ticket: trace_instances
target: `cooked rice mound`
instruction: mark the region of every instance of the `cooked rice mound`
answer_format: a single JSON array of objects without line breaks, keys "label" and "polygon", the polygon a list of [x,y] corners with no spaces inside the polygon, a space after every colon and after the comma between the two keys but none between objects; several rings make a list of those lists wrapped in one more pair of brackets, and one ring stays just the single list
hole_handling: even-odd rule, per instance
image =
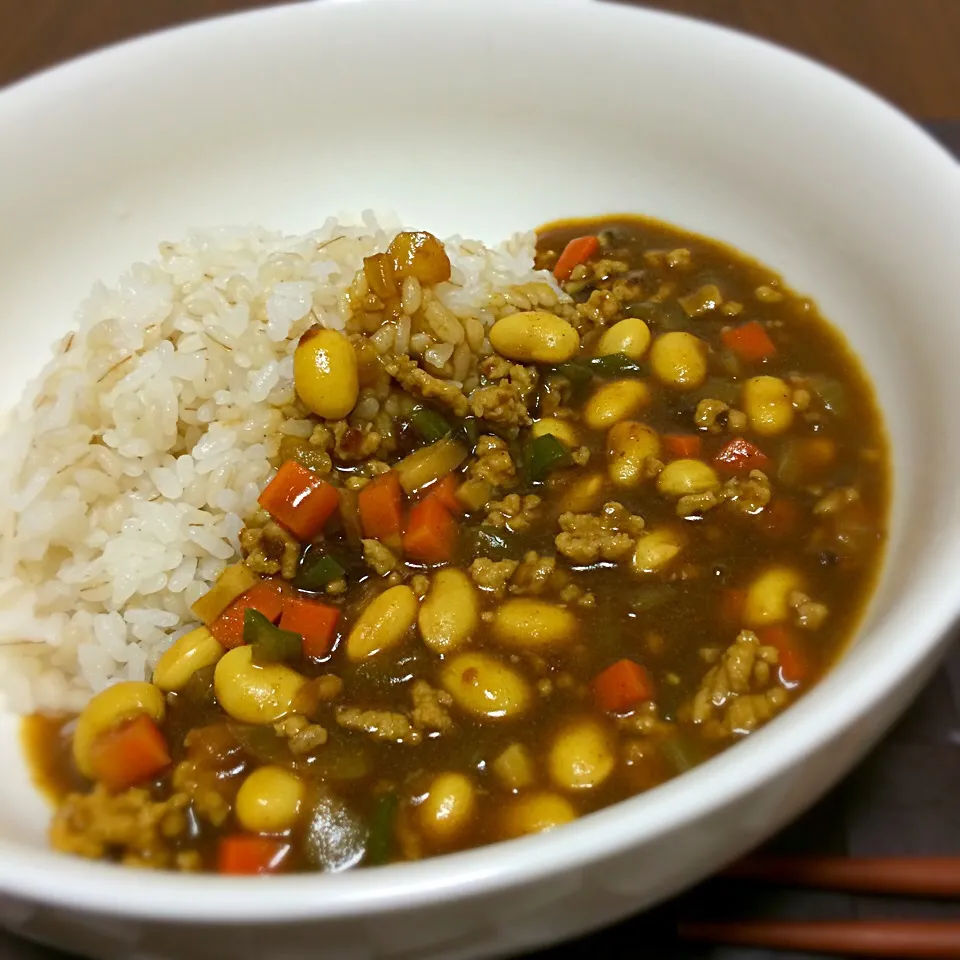
[{"label": "cooked rice mound", "polygon": [[[359,224],[330,219],[318,231],[296,238],[260,229],[195,232],[179,243],[162,243],[156,262],[135,264],[114,289],[98,285],[78,312],[76,331],[66,335],[9,420],[0,472],[5,497],[0,512],[0,687],[12,710],[79,709],[91,693],[118,679],[145,679],[169,642],[193,622],[190,606],[240,552],[239,534],[267,479],[283,433],[308,435],[312,425],[297,417],[291,361],[299,337],[314,323],[366,338],[380,356],[405,355],[446,371],[451,382],[468,390],[480,356],[490,351],[484,333],[501,314],[560,297],[550,274],[533,271],[534,234],[519,235],[495,249],[456,237],[445,242],[452,265],[451,280],[436,287],[432,322],[377,325],[357,310],[357,274],[365,257],[385,249],[401,227],[365,213]],[[376,390],[366,390],[351,415],[351,423],[388,421],[392,413]]]}]

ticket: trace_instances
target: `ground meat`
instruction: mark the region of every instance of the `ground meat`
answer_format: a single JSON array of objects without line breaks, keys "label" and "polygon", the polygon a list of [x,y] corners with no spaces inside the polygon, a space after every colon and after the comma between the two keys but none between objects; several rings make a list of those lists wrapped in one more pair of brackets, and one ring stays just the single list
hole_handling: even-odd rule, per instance
[{"label": "ground meat", "polygon": [[480,387],[473,391],[470,398],[470,408],[474,415],[490,422],[512,427],[527,426],[531,421],[525,402],[520,395],[516,387],[507,382]]},{"label": "ground meat", "polygon": [[746,478],[732,478],[725,483],[721,493],[722,498],[729,503],[732,509],[745,514],[756,514],[769,504],[772,494],[770,481],[762,471],[752,470]]},{"label": "ground meat", "polygon": [[230,815],[236,775],[243,765],[242,749],[227,726],[223,723],[193,728],[185,737],[186,756],[173,770],[172,783],[174,790],[183,793],[189,798],[193,812],[198,818],[216,826],[221,826]]},{"label": "ground meat", "polygon": [[485,481],[494,487],[508,487],[516,484],[516,470],[506,442],[500,438],[492,435],[486,435],[479,438],[474,451],[476,459],[468,465],[468,474],[470,478]]},{"label": "ground meat", "polygon": [[729,405],[722,401],[710,398],[706,398],[699,401],[694,414],[694,422],[697,427],[711,433],[720,433],[723,429],[730,409]]},{"label": "ground meat", "polygon": [[246,556],[246,564],[253,572],[270,576],[280,574],[284,579],[291,580],[296,575],[300,553],[300,543],[276,522],[270,520],[259,528],[249,526],[240,532],[240,545]]},{"label": "ground meat", "polygon": [[266,523],[270,522],[272,518],[268,511],[258,505],[254,509],[247,517],[246,524],[247,528],[258,528],[263,527]]},{"label": "ground meat", "polygon": [[309,443],[320,450],[328,451],[332,448],[334,440],[332,431],[328,425],[324,423],[317,423],[313,428],[311,435],[309,439]]},{"label": "ground meat", "polygon": [[567,378],[557,374],[552,374],[544,378],[543,386],[540,392],[538,404],[538,409],[540,417],[557,417],[564,418],[570,416],[570,412],[565,407],[571,391],[571,383]]},{"label": "ground meat", "polygon": [[347,583],[345,578],[342,577],[335,580],[328,582],[324,588],[324,592],[329,596],[339,596],[345,594],[347,590]]},{"label": "ground meat", "polygon": [[444,691],[437,691],[424,680],[416,680],[413,685],[411,693],[413,704],[411,715],[412,722],[418,729],[433,732],[447,733],[455,726],[446,708],[453,703],[452,697]]},{"label": "ground meat", "polygon": [[555,539],[557,550],[577,564],[591,564],[599,560],[614,561],[620,560],[632,551],[636,544],[636,538],[643,531],[644,523],[641,517],[632,514],[617,502],[611,502],[604,505],[599,515],[564,513],[558,518],[561,531]]},{"label": "ground meat", "polygon": [[728,411],[727,418],[727,428],[731,433],[742,434],[748,428],[748,419],[746,413],[737,409],[732,408]]},{"label": "ground meat", "polygon": [[728,706],[725,719],[727,728],[731,734],[743,734],[751,732],[772,718],[774,714],[785,706],[788,700],[788,694],[782,687],[776,686],[761,693],[744,695],[736,698]]},{"label": "ground meat", "polygon": [[362,539],[364,560],[378,575],[383,576],[397,569],[401,565],[391,551],[379,541],[375,539]]},{"label": "ground meat", "polygon": [[517,567],[510,586],[511,592],[537,595],[546,592],[557,575],[555,557],[541,556],[534,551],[530,551],[526,554],[522,563]]},{"label": "ground meat", "polygon": [[838,513],[851,504],[859,500],[859,493],[855,488],[845,487],[836,489],[825,495],[813,508],[813,513],[820,516]]},{"label": "ground meat", "polygon": [[581,318],[581,327],[597,326],[610,324],[620,317],[621,305],[619,298],[611,291],[595,289],[591,293],[586,302],[578,304],[576,308]]},{"label": "ground meat", "polygon": [[306,755],[312,753],[328,741],[328,732],[323,726],[309,722],[306,718],[300,715],[292,715],[275,724],[273,728],[276,734],[287,739],[290,750],[294,755]]},{"label": "ground meat", "polygon": [[430,581],[429,577],[421,573],[413,574],[408,584],[420,600],[424,599],[428,592],[430,587]]},{"label": "ground meat", "polygon": [[394,741],[411,745],[419,744],[422,740],[422,735],[403,713],[381,710],[364,710],[357,708],[341,708],[336,715],[336,723],[345,729],[367,733],[377,740]]},{"label": "ground meat", "polygon": [[617,718],[616,722],[617,728],[626,733],[648,736],[668,735],[673,731],[674,725],[660,718],[656,702],[648,701],[638,707],[628,715]]},{"label": "ground meat", "polygon": [[814,601],[802,591],[793,591],[788,598],[788,604],[794,611],[797,623],[801,628],[813,630],[818,629],[823,623],[828,615],[829,611],[826,605]]},{"label": "ground meat", "polygon": [[[332,471],[332,460],[328,451],[332,444],[332,436],[327,428],[322,425],[316,425],[310,438],[306,441],[287,436],[282,439],[278,453],[279,460],[294,459],[309,469],[321,476],[327,476]],[[302,419],[300,415],[292,419]],[[302,416],[308,415],[305,411]]]},{"label": "ground meat", "polygon": [[530,400],[536,390],[539,380],[537,371],[535,367],[512,363],[505,358],[498,355],[494,355],[485,359],[480,366],[480,371],[483,377],[489,382],[507,380],[517,388],[524,401]]},{"label": "ground meat", "polygon": [[516,533],[522,533],[528,531],[539,517],[542,502],[540,497],[535,495],[521,496],[517,494],[510,494],[500,501],[494,501],[489,504],[489,511],[486,523],[495,527],[504,528]]},{"label": "ground meat", "polygon": [[189,824],[186,811],[191,800],[184,792],[177,792],[165,801],[153,801],[147,788],[134,788],[113,795],[98,783],[90,794],[70,794],[57,810],[52,823],[50,835],[52,846],[59,851],[95,859],[116,857],[125,865],[159,868],[195,868],[189,858],[179,860],[175,842],[187,833]]},{"label": "ground meat", "polygon": [[487,558],[478,558],[471,563],[468,572],[479,588],[492,592],[501,596],[505,591],[507,584],[519,565],[518,561],[510,560],[495,561]]},{"label": "ground meat", "polygon": [[595,280],[600,281],[605,281],[619,274],[624,274],[629,271],[630,265],[624,261],[605,257],[596,261],[593,265],[592,269]]},{"label": "ground meat", "polygon": [[424,399],[434,399],[449,409],[458,417],[466,416],[469,409],[468,402],[457,383],[440,379],[429,374],[423,370],[408,356],[401,356],[395,358],[386,365],[387,372],[408,392]]},{"label": "ground meat", "polygon": [[719,662],[707,672],[692,704],[692,721],[703,724],[705,735],[719,737],[748,733],[764,722],[787,702],[788,694],[781,686],[769,686],[776,678],[770,667],[778,662],[778,653],[775,647],[761,645],[755,633],[745,630],[739,633],[735,641],[721,656]]},{"label": "ground meat", "polygon": [[591,608],[595,606],[596,602],[595,596],[592,592],[584,591],[578,586],[572,583],[569,583],[560,589],[558,596],[561,601],[566,604],[575,604],[582,607]]},{"label": "ground meat", "polygon": [[470,397],[471,409],[476,416],[492,422],[514,427],[527,425],[531,422],[528,410],[528,406],[535,393],[538,381],[536,368],[511,363],[500,356],[492,356],[481,362],[480,371],[487,383],[473,391]]},{"label": "ground meat", "polygon": [[380,433],[374,429],[372,424],[366,423],[359,426],[352,426],[345,419],[331,424],[334,440],[333,454],[334,458],[342,462],[356,462],[365,460],[376,455],[380,449],[382,438]]},{"label": "ground meat", "polygon": [[174,788],[185,795],[190,799],[193,810],[197,817],[210,823],[215,826],[221,826],[231,813],[231,802],[224,794],[222,784],[212,775],[188,760],[184,760],[173,770],[172,781]]},{"label": "ground meat", "polygon": [[680,517],[687,518],[697,516],[702,516],[707,512],[717,506],[722,502],[713,491],[706,491],[702,493],[683,495],[678,501],[676,507],[676,514]]}]

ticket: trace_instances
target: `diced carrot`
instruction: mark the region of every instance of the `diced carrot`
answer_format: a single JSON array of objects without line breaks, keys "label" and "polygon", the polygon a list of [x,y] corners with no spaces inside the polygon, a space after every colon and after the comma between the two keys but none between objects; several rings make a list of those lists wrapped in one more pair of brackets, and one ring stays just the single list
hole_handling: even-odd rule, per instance
[{"label": "diced carrot", "polygon": [[734,437],[724,444],[713,460],[714,465],[718,471],[724,474],[734,476],[745,476],[752,470],[770,471],[771,461],[756,445],[745,439],[738,437]]},{"label": "diced carrot", "polygon": [[92,743],[90,753],[90,763],[95,779],[112,791],[116,792],[153,779],[170,765],[171,759],[164,735],[149,716],[142,714],[128,722],[97,737]]},{"label": "diced carrot", "polygon": [[750,321],[742,325],[725,330],[721,336],[723,344],[741,359],[748,362],[758,362],[776,355],[776,348],[763,326],[757,321]]},{"label": "diced carrot", "polygon": [[402,505],[403,493],[397,472],[392,470],[379,476],[361,489],[358,498],[358,507],[364,536],[388,543],[392,542],[398,546],[402,525]]},{"label": "diced carrot", "polygon": [[428,488],[427,495],[439,500],[453,516],[463,513],[463,506],[456,495],[459,484],[457,476],[451,473],[443,477]]},{"label": "diced carrot", "polygon": [[739,626],[743,612],[746,599],[746,589],[728,588],[721,595],[719,610],[720,619],[725,626]]},{"label": "diced carrot", "polygon": [[622,713],[631,709],[641,702],[652,699],[654,694],[652,682],[645,668],[634,661],[623,658],[604,670],[593,679],[592,688],[595,700],[599,708],[607,712]]},{"label": "diced carrot", "polygon": [[407,530],[403,538],[403,551],[408,558],[430,563],[448,562],[452,559],[456,548],[457,534],[457,523],[449,511],[437,497],[428,496],[411,508]]},{"label": "diced carrot", "polygon": [[279,624],[280,628],[300,634],[302,638],[302,648],[305,656],[320,659],[330,653],[336,636],[336,627],[341,611],[336,607],[313,600],[292,598],[285,601]]},{"label": "diced carrot", "polygon": [[288,460],[280,468],[275,476],[261,493],[258,502],[276,521],[289,530],[299,539],[304,541],[312,539],[321,529],[336,509],[339,498],[338,491],[312,471],[293,460]]},{"label": "diced carrot", "polygon": [[760,629],[757,634],[761,644],[774,647],[778,652],[778,669],[781,681],[785,686],[793,687],[803,682],[809,676],[809,663],[794,631],[781,623]]},{"label": "diced carrot", "polygon": [[764,534],[776,539],[787,537],[795,531],[800,519],[800,509],[794,500],[781,496],[775,496],[769,504],[758,514],[752,520]]},{"label": "diced carrot", "polygon": [[256,610],[275,623],[282,613],[284,598],[287,588],[279,580],[265,580],[256,585],[236,599],[209,627],[212,634],[225,648],[230,649],[243,644],[243,636],[245,612],[249,607]]},{"label": "diced carrot", "polygon": [[218,849],[218,872],[222,874],[237,875],[259,875],[279,872],[282,867],[290,848],[289,844],[277,839],[254,835],[232,835],[221,838]]},{"label": "diced carrot", "polygon": [[589,259],[599,248],[599,239],[594,234],[571,239],[560,254],[553,271],[555,278],[559,281],[568,280],[575,267]]},{"label": "diced carrot", "polygon": [[670,434],[662,436],[661,441],[666,452],[670,457],[678,459],[687,458],[695,458],[699,456],[701,449],[702,441],[700,436],[695,434]]}]

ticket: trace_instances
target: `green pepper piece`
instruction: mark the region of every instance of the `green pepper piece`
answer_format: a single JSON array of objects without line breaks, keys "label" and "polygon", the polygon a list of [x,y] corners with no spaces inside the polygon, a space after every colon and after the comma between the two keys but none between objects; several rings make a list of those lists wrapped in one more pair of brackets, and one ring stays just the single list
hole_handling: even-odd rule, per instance
[{"label": "green pepper piece", "polygon": [[619,377],[644,375],[646,371],[644,367],[626,355],[619,353],[590,358],[581,358],[559,365],[555,368],[557,372],[568,379],[576,388],[585,385],[594,377]]},{"label": "green pepper piece", "polygon": [[214,678],[215,666],[199,668],[190,678],[181,692],[184,699],[192,704],[200,706],[213,706],[217,703],[214,691]]},{"label": "green pepper piece", "polygon": [[399,802],[397,794],[393,790],[380,795],[376,800],[370,822],[366,852],[365,862],[372,866],[384,864],[389,861],[393,845],[393,833]]},{"label": "green pepper piece", "polygon": [[244,628],[243,635],[244,643],[252,647],[254,664],[262,665],[280,662],[288,662],[299,658],[302,653],[302,638],[299,633],[283,630],[276,626],[260,612],[252,608],[246,608],[244,615]]},{"label": "green pepper piece", "polygon": [[657,327],[659,331],[664,332],[687,328],[689,320],[677,301],[669,301],[662,303],[647,300],[627,304],[623,311],[626,316],[641,319]]},{"label": "green pepper piece", "polygon": [[474,417],[466,417],[454,431],[455,438],[464,441],[472,452],[480,436],[480,427],[478,419]]},{"label": "green pepper piece", "polygon": [[449,434],[452,428],[446,419],[435,411],[425,407],[418,407],[412,414],[410,418],[410,424],[425,442],[429,444],[438,441]]},{"label": "green pepper piece", "polygon": [[633,375],[642,375],[646,372],[643,366],[623,353],[617,353],[591,358],[585,362],[595,374],[602,377],[619,377]]},{"label": "green pepper piece", "polygon": [[650,301],[634,301],[625,305],[623,309],[625,316],[632,318],[639,318],[648,321],[654,320],[656,315],[656,304]]},{"label": "green pepper piece", "polygon": [[464,559],[468,562],[477,557],[486,557],[492,559],[519,559],[523,556],[524,550],[517,542],[516,536],[507,530],[484,523],[475,530],[472,537],[463,539],[465,550]]},{"label": "green pepper piece", "polygon": [[574,386],[582,386],[588,383],[592,379],[593,373],[589,366],[585,363],[581,361],[576,360],[558,365],[555,369],[557,373],[569,380]]},{"label": "green pepper piece", "polygon": [[726,403],[731,406],[735,406],[740,400],[740,385],[728,379],[717,377],[709,377],[695,395],[701,399],[714,399]]},{"label": "green pepper piece", "polygon": [[844,416],[847,411],[847,396],[845,387],[839,381],[827,376],[814,376],[809,379],[810,388],[820,401],[826,410],[838,416]]},{"label": "green pepper piece", "polygon": [[524,461],[526,473],[531,482],[538,482],[543,480],[549,471],[557,467],[570,463],[570,454],[566,447],[553,434],[545,434],[531,440],[524,451]]},{"label": "green pepper piece", "polygon": [[294,580],[294,585],[300,589],[310,591],[321,590],[329,583],[345,576],[345,569],[335,558],[327,554],[308,548],[301,557]]}]

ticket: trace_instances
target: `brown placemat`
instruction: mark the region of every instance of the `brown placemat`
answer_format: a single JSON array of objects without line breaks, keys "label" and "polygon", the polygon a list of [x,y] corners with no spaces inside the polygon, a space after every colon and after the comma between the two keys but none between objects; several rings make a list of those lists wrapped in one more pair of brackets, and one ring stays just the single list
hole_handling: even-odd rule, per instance
[{"label": "brown placemat", "polygon": [[[895,856],[900,855],[960,855],[960,641],[931,682],[893,731],[841,784],[808,813],[769,843],[767,848],[783,853]],[[960,919],[960,905],[940,902],[891,900],[795,890],[762,888],[721,880],[710,880],[676,899],[594,935],[527,956],[526,960],[632,960],[642,956],[664,960],[824,960],[824,956],[718,947],[688,947],[678,943],[673,934],[677,919],[741,917],[795,919],[828,919],[942,917]],[[0,960],[74,960],[69,955],[32,945],[0,930]],[[930,124],[926,127],[960,159],[960,121]]]}]

